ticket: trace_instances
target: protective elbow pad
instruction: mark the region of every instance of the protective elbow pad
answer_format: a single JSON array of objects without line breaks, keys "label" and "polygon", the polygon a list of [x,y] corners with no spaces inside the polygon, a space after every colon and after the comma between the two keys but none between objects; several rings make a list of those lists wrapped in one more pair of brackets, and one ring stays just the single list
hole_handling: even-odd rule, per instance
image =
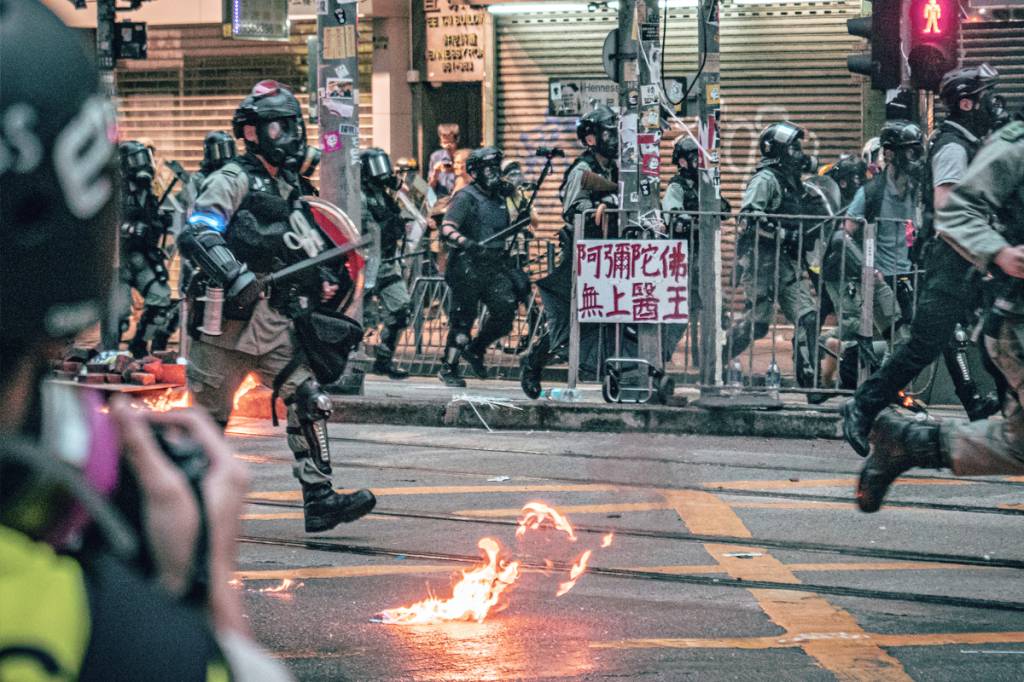
[{"label": "protective elbow pad", "polygon": [[202,270],[211,280],[222,286],[228,285],[236,279],[243,267],[228,248],[221,234],[195,225],[191,225],[180,234],[179,243],[182,254],[195,266]]}]

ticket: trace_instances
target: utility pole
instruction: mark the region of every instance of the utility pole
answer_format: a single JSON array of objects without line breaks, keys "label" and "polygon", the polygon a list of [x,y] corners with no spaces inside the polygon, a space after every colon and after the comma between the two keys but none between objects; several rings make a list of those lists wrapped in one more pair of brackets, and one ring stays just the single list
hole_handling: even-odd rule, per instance
[{"label": "utility pole", "polygon": [[[326,12],[317,16],[317,28],[318,60],[309,66],[316,69],[319,139],[310,143],[320,145],[322,155],[320,166],[320,193],[323,198],[341,208],[358,227],[361,223],[359,157],[357,3],[353,1],[325,0]],[[339,382],[349,392],[362,394],[362,374],[350,371],[355,363],[350,361],[349,369]],[[357,319],[362,319],[362,301],[355,301],[351,315]]]},{"label": "utility pole", "polygon": [[706,152],[701,151],[698,189],[700,214],[699,227],[699,287],[701,304],[700,317],[700,382],[703,387],[720,386],[722,382],[722,359],[720,349],[722,345],[721,314],[722,306],[721,283],[722,262],[721,257],[721,218],[719,148],[720,102],[720,70],[719,7],[718,0],[698,0],[698,58],[703,67],[697,80],[697,91],[701,145]]},{"label": "utility pole", "polygon": [[97,0],[97,11],[96,54],[102,89],[108,97],[114,98],[116,94],[116,86],[115,71],[116,61],[115,46],[116,0]]},{"label": "utility pole", "polygon": [[[620,111],[619,142],[620,215],[618,224],[620,233],[639,224],[643,238],[651,238],[660,224],[660,152],[661,128],[660,103],[661,57],[659,42],[659,17],[658,0],[622,0],[618,9],[617,66]],[[659,370],[663,369],[660,324],[639,324],[638,329],[638,357]]]}]

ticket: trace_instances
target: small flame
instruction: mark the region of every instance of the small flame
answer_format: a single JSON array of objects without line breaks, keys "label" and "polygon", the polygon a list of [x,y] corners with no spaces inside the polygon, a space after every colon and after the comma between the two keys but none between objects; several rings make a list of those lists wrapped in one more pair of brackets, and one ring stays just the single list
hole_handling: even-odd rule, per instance
[{"label": "small flame", "polygon": [[169,388],[156,398],[145,398],[143,402],[148,409],[158,412],[165,412],[177,409],[182,409],[190,407],[192,403],[191,395],[189,391],[175,388]]},{"label": "small flame", "polygon": [[233,397],[233,409],[238,410],[242,398],[251,390],[262,384],[255,373],[249,373],[246,376]]},{"label": "small flame", "polygon": [[274,594],[278,593],[289,592],[302,587],[304,583],[295,581],[292,579],[284,578],[279,585],[261,588],[257,591],[261,593],[269,593]]},{"label": "small flame", "polygon": [[611,546],[612,542],[614,538],[614,533],[610,532],[603,537],[600,547],[601,549]]},{"label": "small flame", "polygon": [[240,588],[243,586],[243,582],[240,580],[236,578],[236,579],[229,580],[227,584],[234,588]]},{"label": "small flame", "polygon": [[430,624],[442,622],[463,620],[481,622],[499,603],[503,594],[519,577],[519,562],[499,561],[500,545],[495,539],[485,537],[479,541],[478,546],[486,556],[485,561],[473,569],[462,572],[462,579],[453,586],[451,598],[445,599],[431,597],[407,607],[401,607],[383,611],[377,616],[381,622],[389,624]]},{"label": "small flame", "polygon": [[516,531],[516,538],[523,538],[527,530],[536,530],[541,528],[546,521],[553,527],[566,533],[572,542],[576,541],[577,537],[573,528],[569,521],[556,510],[548,505],[541,502],[532,502],[525,505],[521,512],[522,516],[518,519],[518,527]]},{"label": "small flame", "polygon": [[593,550],[585,550],[577,559],[572,566],[570,572],[569,580],[561,583],[559,589],[556,594],[556,597],[560,597],[570,591],[585,571]]}]

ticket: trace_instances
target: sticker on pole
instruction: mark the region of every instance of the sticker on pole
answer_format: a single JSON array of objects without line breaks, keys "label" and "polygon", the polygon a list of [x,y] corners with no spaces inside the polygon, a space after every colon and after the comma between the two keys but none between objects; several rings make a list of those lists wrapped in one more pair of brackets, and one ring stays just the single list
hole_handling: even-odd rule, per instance
[{"label": "sticker on pole", "polygon": [[582,240],[575,245],[574,266],[576,281],[577,313],[579,322],[686,323],[689,318],[689,272],[688,245],[685,240]]}]

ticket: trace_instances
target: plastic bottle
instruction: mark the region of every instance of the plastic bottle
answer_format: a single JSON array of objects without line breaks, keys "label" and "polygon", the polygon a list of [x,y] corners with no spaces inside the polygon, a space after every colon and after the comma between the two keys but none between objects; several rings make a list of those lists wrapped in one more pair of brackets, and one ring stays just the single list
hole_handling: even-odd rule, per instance
[{"label": "plastic bottle", "polygon": [[727,377],[727,384],[731,386],[741,386],[743,377],[741,364],[739,360],[736,360],[730,364]]},{"label": "plastic bottle", "polygon": [[542,389],[540,397],[543,399],[561,402],[578,402],[582,401],[582,393],[579,389],[573,388],[565,388],[557,387],[550,389]]},{"label": "plastic bottle", "polygon": [[767,369],[765,376],[765,385],[770,388],[779,388],[781,385],[781,374],[779,368],[774,359],[773,359]]}]

